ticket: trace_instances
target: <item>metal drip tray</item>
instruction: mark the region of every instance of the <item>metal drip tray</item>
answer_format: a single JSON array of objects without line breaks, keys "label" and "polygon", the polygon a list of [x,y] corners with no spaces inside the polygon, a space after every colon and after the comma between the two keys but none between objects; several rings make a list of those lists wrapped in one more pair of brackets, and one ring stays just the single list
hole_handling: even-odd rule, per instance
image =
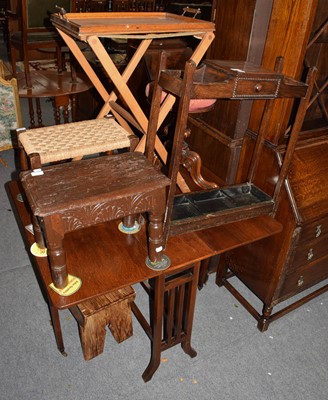
[{"label": "metal drip tray", "polygon": [[183,194],[175,196],[174,200],[170,231],[172,235],[182,233],[186,231],[199,230],[215,226],[264,214],[269,214],[273,208],[273,201],[271,197],[255,186],[250,184],[243,184],[217,189],[213,189],[206,191]]}]

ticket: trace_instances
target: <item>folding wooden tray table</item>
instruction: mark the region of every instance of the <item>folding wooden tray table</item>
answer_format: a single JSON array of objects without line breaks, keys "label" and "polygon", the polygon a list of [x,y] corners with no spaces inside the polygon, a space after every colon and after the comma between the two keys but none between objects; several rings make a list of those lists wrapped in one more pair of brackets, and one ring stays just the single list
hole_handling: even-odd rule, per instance
[{"label": "folding wooden tray table", "polygon": [[[198,65],[212,42],[214,38],[215,25],[211,22],[163,12],[114,12],[98,13],[79,13],[53,14],[51,18],[53,24],[74,55],[104,101],[104,104],[97,118],[105,116],[111,109],[109,102],[116,101],[117,97],[114,92],[108,92],[78,46],[76,39],[87,42],[131,112],[131,113],[145,134],[148,130],[148,120],[140,106],[126,84],[153,40],[158,38],[169,37],[196,36],[201,40],[190,58]],[[116,37],[141,39],[137,49],[124,71],[120,73],[101,42],[100,38],[118,38]],[[162,104],[159,122],[159,127],[175,102],[175,96],[169,95]],[[167,154],[165,148],[157,138],[156,148],[163,161],[166,162]],[[136,150],[143,151],[144,146],[143,138]]]}]

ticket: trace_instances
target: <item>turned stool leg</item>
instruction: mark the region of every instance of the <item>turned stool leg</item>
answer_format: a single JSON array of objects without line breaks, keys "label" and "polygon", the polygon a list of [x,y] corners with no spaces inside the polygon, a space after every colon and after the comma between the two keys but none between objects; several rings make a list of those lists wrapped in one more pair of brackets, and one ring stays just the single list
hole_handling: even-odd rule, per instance
[{"label": "turned stool leg", "polygon": [[127,234],[134,234],[140,231],[141,226],[138,221],[139,217],[139,215],[137,214],[135,215],[130,215],[123,217],[122,221],[119,226],[119,229],[123,232]]},{"label": "turned stool leg", "polygon": [[66,263],[66,257],[64,248],[63,244],[64,234],[63,222],[60,214],[56,215],[52,215],[46,218],[43,218],[43,227],[46,234],[46,242],[48,251],[48,255],[50,263],[51,274],[55,288],[62,289],[66,287],[68,283],[68,275]]},{"label": "turned stool leg", "polygon": [[19,128],[17,129],[16,130],[17,139],[18,143],[19,155],[19,160],[20,170],[23,171],[27,171],[29,168],[28,158],[23,146],[20,141],[20,134],[24,132],[26,132],[26,128]]},{"label": "turned stool leg", "polygon": [[35,241],[40,249],[45,249],[46,247],[44,240],[44,239],[40,225],[37,217],[33,215],[32,216],[32,221],[34,236]]}]

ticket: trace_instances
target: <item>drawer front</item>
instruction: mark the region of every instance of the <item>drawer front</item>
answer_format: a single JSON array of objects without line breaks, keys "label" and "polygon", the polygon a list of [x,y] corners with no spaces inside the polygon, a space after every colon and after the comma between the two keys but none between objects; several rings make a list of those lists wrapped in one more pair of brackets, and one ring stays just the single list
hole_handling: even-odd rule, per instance
[{"label": "drawer front", "polygon": [[309,263],[299,268],[286,276],[280,292],[281,297],[291,296],[301,292],[322,281],[328,278],[328,257],[324,257],[314,262]]},{"label": "drawer front", "polygon": [[316,239],[311,241],[299,241],[297,247],[295,256],[291,268],[293,270],[304,264],[312,262],[327,255],[328,255],[328,235],[320,236]]},{"label": "drawer front", "polygon": [[319,219],[321,220],[319,220],[308,222],[302,226],[302,228],[299,239],[301,244],[302,243],[306,243],[313,240],[318,239],[326,235],[328,235],[328,216],[324,217]]},{"label": "drawer front", "polygon": [[267,97],[273,98],[277,97],[281,80],[272,78],[262,79],[237,77],[235,83],[233,94],[233,98],[240,98],[244,99],[250,97],[252,98],[257,97],[259,98],[264,97],[269,98]]}]

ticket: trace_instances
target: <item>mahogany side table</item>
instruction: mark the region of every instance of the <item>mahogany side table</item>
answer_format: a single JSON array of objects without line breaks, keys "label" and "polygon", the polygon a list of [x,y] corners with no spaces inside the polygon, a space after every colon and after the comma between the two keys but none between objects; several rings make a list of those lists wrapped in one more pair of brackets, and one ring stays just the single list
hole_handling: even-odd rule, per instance
[{"label": "mahogany side table", "polygon": [[[150,362],[143,374],[143,380],[149,381],[160,365],[161,352],[180,343],[185,352],[193,357],[196,353],[191,346],[191,337],[193,324],[194,306],[196,299],[196,288],[200,263],[215,255],[264,238],[279,233],[282,227],[277,221],[266,215],[205,230],[200,235],[196,232],[169,238],[166,253],[171,258],[171,266],[165,271],[155,271],[147,268],[143,261],[147,253],[147,242],[144,228],[137,235],[125,235],[118,230],[116,221],[101,224],[67,233],[64,239],[66,251],[67,268],[82,279],[81,289],[69,296],[61,296],[50,288],[52,281],[48,259],[44,257],[31,257],[31,261],[40,282],[41,288],[48,302],[58,349],[63,353],[64,347],[59,315],[59,310],[68,309],[86,300],[141,282],[150,295],[151,319],[147,321],[138,307],[133,305],[133,311],[151,341],[151,349]],[[17,201],[17,195],[20,191],[19,184],[13,180],[8,185],[23,237],[28,247],[34,242],[34,235],[24,228],[31,223],[31,218],[25,204]],[[177,296],[176,289],[180,284]]]}]

